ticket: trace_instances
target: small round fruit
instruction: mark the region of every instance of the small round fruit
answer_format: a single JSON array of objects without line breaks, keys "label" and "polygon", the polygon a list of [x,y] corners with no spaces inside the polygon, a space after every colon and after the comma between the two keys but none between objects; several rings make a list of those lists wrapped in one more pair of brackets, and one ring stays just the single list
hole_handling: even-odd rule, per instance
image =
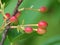
[{"label": "small round fruit", "polygon": [[[7,18],[8,19],[11,17],[10,14],[11,13],[7,13],[5,14]],[[6,19],[5,16],[4,19]]]},{"label": "small round fruit", "polygon": [[26,32],[24,33],[32,33],[33,29],[30,27],[26,27],[24,31]]},{"label": "small round fruit", "polygon": [[42,28],[46,28],[48,25],[49,24],[45,21],[41,21],[38,23],[38,27]]},{"label": "small round fruit", "polygon": [[18,19],[14,16],[13,16],[10,18],[10,22],[14,22]]},{"label": "small round fruit", "polygon": [[39,9],[41,13],[42,11],[43,13],[47,11],[47,7],[42,7]]},{"label": "small round fruit", "polygon": [[38,28],[37,31],[38,34],[45,34],[46,32],[46,30],[41,28]]},{"label": "small round fruit", "polygon": [[21,12],[18,11],[15,16],[16,17],[18,18],[19,17]]}]

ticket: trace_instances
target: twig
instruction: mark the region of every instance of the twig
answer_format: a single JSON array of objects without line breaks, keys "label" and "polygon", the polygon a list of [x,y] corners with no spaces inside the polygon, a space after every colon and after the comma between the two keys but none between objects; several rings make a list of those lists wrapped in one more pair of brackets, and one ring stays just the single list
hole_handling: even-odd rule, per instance
[{"label": "twig", "polygon": [[[6,27],[6,28],[3,33],[2,35],[2,39],[0,43],[0,45],[3,45],[7,35],[7,33],[10,28],[10,24],[9,23]],[[23,0],[18,0],[18,2],[15,9],[14,10],[13,15],[11,16],[13,16],[17,13],[19,5],[21,4]],[[8,20],[9,20],[9,19],[8,18]],[[8,22],[8,21],[7,20],[7,22]]]},{"label": "twig", "polygon": [[6,28],[3,33],[2,35],[2,39],[0,45],[3,45],[6,38],[7,33],[10,27],[9,25],[7,26],[6,27]]},{"label": "twig", "polygon": [[13,16],[18,12],[18,8],[20,4],[21,4],[23,0],[18,0],[18,2],[14,11]]}]

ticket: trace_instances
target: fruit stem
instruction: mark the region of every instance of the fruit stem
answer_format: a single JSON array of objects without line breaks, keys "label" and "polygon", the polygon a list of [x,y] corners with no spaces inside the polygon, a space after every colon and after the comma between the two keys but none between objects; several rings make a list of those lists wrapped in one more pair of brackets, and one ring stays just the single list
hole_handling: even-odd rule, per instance
[{"label": "fruit stem", "polygon": [[4,29],[7,25],[11,23],[10,21],[9,23],[5,24],[7,23],[3,23],[0,29],[1,32],[3,28]]},{"label": "fruit stem", "polygon": [[[21,27],[24,26],[38,26],[38,24],[29,24],[25,25],[20,25]],[[10,26],[10,28],[17,28],[17,26]]]},{"label": "fruit stem", "polygon": [[37,29],[32,29],[35,31],[37,31]]},{"label": "fruit stem", "polygon": [[[17,28],[17,26],[10,26],[10,28]],[[24,27],[20,26],[21,29],[24,30]],[[33,28],[34,31],[37,31],[37,29]]]},{"label": "fruit stem", "polygon": [[39,11],[41,11],[39,9],[27,8],[20,8],[22,9],[18,9],[18,11],[28,10]]},{"label": "fruit stem", "polygon": [[2,10],[2,14],[4,18],[5,17],[7,20],[7,17],[4,12],[4,10]]},{"label": "fruit stem", "polygon": [[4,10],[5,2],[3,5],[1,1],[2,0],[0,0],[0,4],[1,8],[0,11],[5,18],[7,18],[5,15]]},{"label": "fruit stem", "polygon": [[[28,25],[23,25],[24,26],[38,26],[38,24],[26,24]],[[22,25],[21,25],[21,26],[22,26]]]},{"label": "fruit stem", "polygon": [[10,26],[10,28],[17,28],[17,26]]},{"label": "fruit stem", "polygon": [[5,27],[11,23],[12,22],[7,22],[9,23],[5,24]]},{"label": "fruit stem", "polygon": [[[17,28],[19,26],[10,26],[10,28]],[[20,28],[24,30],[24,27],[20,26]]]},{"label": "fruit stem", "polygon": [[25,8],[25,10],[28,10],[39,11],[38,9],[29,8]]}]

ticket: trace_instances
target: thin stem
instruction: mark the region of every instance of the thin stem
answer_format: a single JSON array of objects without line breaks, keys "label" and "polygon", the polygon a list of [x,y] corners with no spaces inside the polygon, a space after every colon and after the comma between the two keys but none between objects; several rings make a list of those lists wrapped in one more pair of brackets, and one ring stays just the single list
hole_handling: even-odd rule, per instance
[{"label": "thin stem", "polygon": [[8,22],[8,23],[4,25],[5,27],[11,23],[12,22]]},{"label": "thin stem", "polygon": [[18,11],[28,10],[37,11],[41,11],[39,9],[27,8],[20,8],[22,9],[18,9]]},{"label": "thin stem", "polygon": [[4,9],[5,4],[6,3],[2,4],[1,0],[0,1],[0,5],[1,7],[0,12],[2,13],[3,17],[8,18],[5,16]]},{"label": "thin stem", "polygon": [[[38,26],[38,24],[29,24],[25,25],[20,25],[20,27],[25,26]],[[10,26],[10,28],[17,28],[17,26]]]},{"label": "thin stem", "polygon": [[37,31],[37,29],[32,29],[35,31]]},{"label": "thin stem", "polygon": [[[17,28],[17,26],[10,26],[10,28]],[[24,30],[24,27],[20,26],[21,29]],[[34,31],[37,31],[37,29],[33,28]]]},{"label": "thin stem", "polygon": [[[38,24],[26,24],[28,25],[23,25],[24,26],[38,26]],[[22,25],[21,25],[21,26],[22,26]]]},{"label": "thin stem", "polygon": [[4,10],[1,11],[3,12],[1,12],[4,18],[5,17],[7,20],[7,17],[4,12]]},{"label": "thin stem", "polygon": [[27,10],[39,11],[39,9],[27,8],[24,9]]}]

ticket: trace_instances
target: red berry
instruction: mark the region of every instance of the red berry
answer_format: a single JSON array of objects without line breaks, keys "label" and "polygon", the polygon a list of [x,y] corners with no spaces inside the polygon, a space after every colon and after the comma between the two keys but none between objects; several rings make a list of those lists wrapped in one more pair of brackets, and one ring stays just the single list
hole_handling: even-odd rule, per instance
[{"label": "red berry", "polygon": [[18,18],[20,16],[20,12],[18,11],[15,16],[16,17]]},{"label": "red berry", "polygon": [[38,34],[45,34],[46,32],[46,30],[41,28],[38,28],[37,31]]},{"label": "red berry", "polygon": [[[6,13],[5,15],[6,15],[7,19],[10,18],[10,13]],[[6,19],[5,17],[3,18]]]},{"label": "red berry", "polygon": [[47,8],[45,7],[41,7],[40,10],[40,12],[46,12],[47,10]]},{"label": "red berry", "polygon": [[27,33],[31,33],[33,29],[30,27],[26,27],[24,31]]},{"label": "red berry", "polygon": [[45,21],[41,21],[38,23],[38,27],[42,28],[46,28],[48,25],[49,24]]},{"label": "red berry", "polygon": [[17,19],[15,16],[13,16],[10,18],[10,22],[14,22],[18,20]]}]

